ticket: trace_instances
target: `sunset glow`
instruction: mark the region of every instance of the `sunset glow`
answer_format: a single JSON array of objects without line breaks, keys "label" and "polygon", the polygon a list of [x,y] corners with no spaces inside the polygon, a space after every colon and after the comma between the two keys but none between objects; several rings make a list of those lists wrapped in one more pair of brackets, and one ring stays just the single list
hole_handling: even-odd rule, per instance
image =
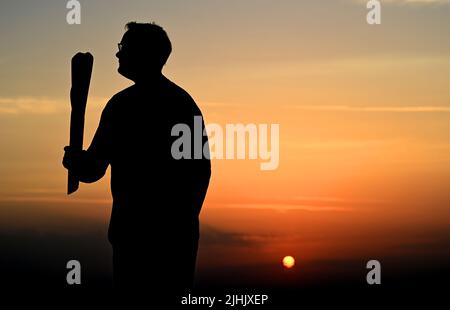
[{"label": "sunset glow", "polygon": [[[369,258],[392,263],[386,270],[421,269],[410,266],[415,262],[439,266],[438,260],[450,261],[450,194],[450,3],[446,1],[383,1],[382,25],[367,26],[365,1],[344,0],[340,1],[293,0],[279,1],[181,1],[83,1],[81,25],[67,25],[65,2],[45,1],[4,1],[0,10],[0,34],[5,45],[0,58],[0,239],[6,240],[0,256],[19,261],[40,252],[30,246],[42,242],[40,249],[51,249],[54,253],[43,252],[41,262],[57,256],[49,265],[62,266],[66,256],[86,258],[95,267],[83,268],[110,275],[111,249],[106,237],[111,213],[110,169],[98,183],[84,184],[71,196],[66,195],[67,173],[61,164],[64,146],[69,143],[69,119],[70,59],[77,51],[88,51],[95,56],[86,114],[84,148],[89,146],[105,105],[112,96],[132,83],[117,73],[117,47],[128,21],[154,21],[165,28],[173,44],[173,52],[163,70],[164,74],[191,94],[202,111],[206,124],[276,124],[279,150],[273,157],[273,169],[260,169],[269,159],[225,159],[213,159],[210,186],[200,214],[201,225],[197,269],[199,284],[230,281],[274,285],[298,284],[297,277],[305,284],[349,272],[359,272]],[[156,208],[149,188],[148,201],[143,202],[143,208]],[[171,219],[154,218],[150,221],[167,221],[167,231],[173,226]]]}]

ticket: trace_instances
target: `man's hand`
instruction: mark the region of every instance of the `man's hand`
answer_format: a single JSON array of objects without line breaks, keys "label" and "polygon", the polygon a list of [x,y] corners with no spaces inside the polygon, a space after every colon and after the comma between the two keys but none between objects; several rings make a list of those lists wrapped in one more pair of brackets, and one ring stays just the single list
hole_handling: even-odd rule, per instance
[{"label": "man's hand", "polygon": [[62,163],[65,168],[69,170],[77,170],[78,167],[80,167],[82,160],[83,152],[85,151],[79,150],[75,150],[69,146],[65,146],[64,149],[65,152]]},{"label": "man's hand", "polygon": [[64,167],[80,181],[86,183],[90,183],[95,182],[103,177],[105,173],[108,166],[108,162],[99,158],[93,157],[88,151],[84,150],[77,150],[69,146],[64,147],[65,152],[62,163]]}]

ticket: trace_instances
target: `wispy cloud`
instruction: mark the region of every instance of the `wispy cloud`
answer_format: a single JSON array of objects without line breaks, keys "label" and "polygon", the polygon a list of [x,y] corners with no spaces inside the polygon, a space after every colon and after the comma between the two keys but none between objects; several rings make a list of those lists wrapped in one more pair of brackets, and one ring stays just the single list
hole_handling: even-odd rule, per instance
[{"label": "wispy cloud", "polygon": [[[445,4],[450,4],[450,0],[381,0],[380,2],[383,4],[404,5],[416,5]],[[360,3],[358,4],[365,3],[364,4],[368,2],[368,0],[352,0],[352,2],[353,2]]]},{"label": "wispy cloud", "polygon": [[0,198],[0,204],[11,203],[44,203],[51,204],[49,203],[70,204],[84,204],[101,205],[105,205],[107,206],[111,204],[111,199],[91,198],[78,198],[75,200],[67,198],[64,193],[59,193],[59,196],[36,196],[16,195],[6,196]]},{"label": "wispy cloud", "polygon": [[219,207],[234,208],[260,209],[270,209],[278,211],[286,211],[295,210],[313,212],[346,212],[354,210],[352,207],[346,206],[324,205],[308,204],[294,201],[290,202],[285,202],[281,201],[279,202],[267,201],[265,202],[261,201],[259,202],[245,202],[227,203],[223,203],[218,205]]},{"label": "wispy cloud", "polygon": [[272,204],[268,203],[264,204],[255,204],[245,203],[247,204],[239,203],[234,204],[230,203],[225,205],[229,207],[240,208],[266,209],[271,209],[279,211],[299,210],[303,211],[316,212],[348,212],[353,210],[352,208],[348,207],[327,206],[323,206],[300,204]]},{"label": "wispy cloud", "polygon": [[292,210],[314,212],[350,212],[363,206],[374,205],[389,205],[391,201],[382,199],[364,198],[352,198],[325,196],[297,196],[284,198],[266,197],[262,198],[254,197],[250,197],[242,198],[238,201],[230,201],[217,203],[211,202],[215,207],[233,208],[264,209],[271,209],[277,211],[288,211]]},{"label": "wispy cloud", "polygon": [[20,114],[24,113],[29,114],[51,114],[56,112],[58,108],[57,101],[51,99],[45,98],[21,97],[14,98],[0,97],[0,114]]},{"label": "wispy cloud", "polygon": [[[35,114],[41,115],[44,114],[53,114],[62,112],[70,109],[70,103],[69,99],[66,100],[62,99],[58,100],[58,99],[42,97],[33,97],[25,96],[23,97],[0,97],[0,115]],[[88,99],[88,109],[98,109],[104,106],[108,99],[101,97],[93,97]]]},{"label": "wispy cloud", "polygon": [[446,4],[450,3],[450,0],[384,0],[380,2],[382,2],[398,4]]},{"label": "wispy cloud", "polygon": [[367,204],[376,203],[376,204],[389,202],[388,200],[378,199],[364,198],[366,199],[357,199],[353,198],[351,199],[342,197],[324,196],[298,196],[294,198],[294,199],[298,201],[307,201],[328,202],[332,202],[337,203],[335,202],[344,203],[362,203]]},{"label": "wispy cloud", "polygon": [[206,224],[201,225],[201,239],[202,245],[207,246],[245,246],[243,247],[254,246],[259,243],[263,243],[267,239],[272,237],[268,235],[250,234],[245,233],[230,231],[223,230],[213,226],[205,223]]},{"label": "wispy cloud", "polygon": [[340,140],[324,141],[304,142],[300,142],[295,140],[293,141],[289,141],[289,144],[293,147],[304,149],[320,149],[324,150],[335,149],[350,149],[373,148],[377,148],[386,147],[392,145],[394,145],[399,142],[395,140]]},{"label": "wispy cloud", "polygon": [[288,107],[301,110],[320,111],[350,112],[382,112],[405,113],[412,113],[435,112],[450,112],[450,106],[358,106],[336,105],[301,105],[297,106],[290,106]]}]

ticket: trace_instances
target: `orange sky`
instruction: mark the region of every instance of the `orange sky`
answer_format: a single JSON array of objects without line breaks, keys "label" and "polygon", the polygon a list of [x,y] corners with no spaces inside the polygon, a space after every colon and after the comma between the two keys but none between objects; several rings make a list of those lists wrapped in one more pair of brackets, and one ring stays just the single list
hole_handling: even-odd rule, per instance
[{"label": "orange sky", "polygon": [[[450,8],[447,4],[399,3],[395,1],[385,5],[382,25],[371,27],[365,23],[364,7],[356,1],[340,1],[330,4],[288,1],[278,5],[265,1],[255,4],[232,1],[229,5],[198,1],[188,7],[178,0],[170,4],[150,4],[142,0],[129,5],[96,1],[86,5],[81,26],[68,26],[64,20],[65,9],[45,3],[40,7],[23,5],[19,0],[18,5],[8,4],[2,11],[1,35],[8,47],[0,57],[0,200],[1,224],[11,229],[63,229],[63,219],[90,219],[105,227],[110,213],[109,175],[96,185],[83,185],[74,196],[66,197],[66,173],[61,164],[63,146],[68,143],[69,117],[70,57],[78,50],[90,50],[95,58],[86,122],[85,147],[90,142],[102,109],[109,97],[130,84],[116,73],[115,50],[123,32],[123,25],[130,20],[155,20],[165,27],[173,41],[174,52],[165,70],[166,75],[191,93],[203,112],[207,123],[280,123],[280,165],[276,171],[259,171],[259,160],[214,160],[212,181],[202,214],[205,240],[201,245],[199,265],[208,268],[230,264],[277,264],[284,255],[294,255],[300,263],[332,259],[366,259],[370,256],[403,255],[408,251],[423,254],[442,238],[447,238],[450,221],[450,56]],[[18,19],[9,20],[7,12]]]}]

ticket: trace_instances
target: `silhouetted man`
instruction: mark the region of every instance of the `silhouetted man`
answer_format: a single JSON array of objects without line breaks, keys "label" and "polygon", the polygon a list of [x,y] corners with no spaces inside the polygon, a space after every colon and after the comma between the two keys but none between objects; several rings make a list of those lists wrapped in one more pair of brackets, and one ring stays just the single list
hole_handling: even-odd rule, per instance
[{"label": "silhouetted man", "polygon": [[[145,289],[149,292],[178,292],[192,286],[199,238],[199,215],[207,190],[211,173],[209,156],[198,159],[174,159],[171,153],[172,142],[178,139],[170,134],[175,124],[187,124],[194,131],[194,116],[201,116],[200,110],[187,92],[164,77],[161,71],[171,52],[171,43],[165,31],[157,24],[127,23],[127,30],[123,37],[116,55],[119,61],[118,72],[136,84],[114,95],[104,108],[99,125],[91,144],[86,151],[75,152],[66,146],[63,164],[79,177],[80,181],[87,183],[95,182],[104,176],[107,167],[111,164],[111,188],[113,199],[113,206],[108,236],[113,248],[114,282],[116,287],[122,288]],[[203,144],[207,144],[207,137],[203,136]]]}]

